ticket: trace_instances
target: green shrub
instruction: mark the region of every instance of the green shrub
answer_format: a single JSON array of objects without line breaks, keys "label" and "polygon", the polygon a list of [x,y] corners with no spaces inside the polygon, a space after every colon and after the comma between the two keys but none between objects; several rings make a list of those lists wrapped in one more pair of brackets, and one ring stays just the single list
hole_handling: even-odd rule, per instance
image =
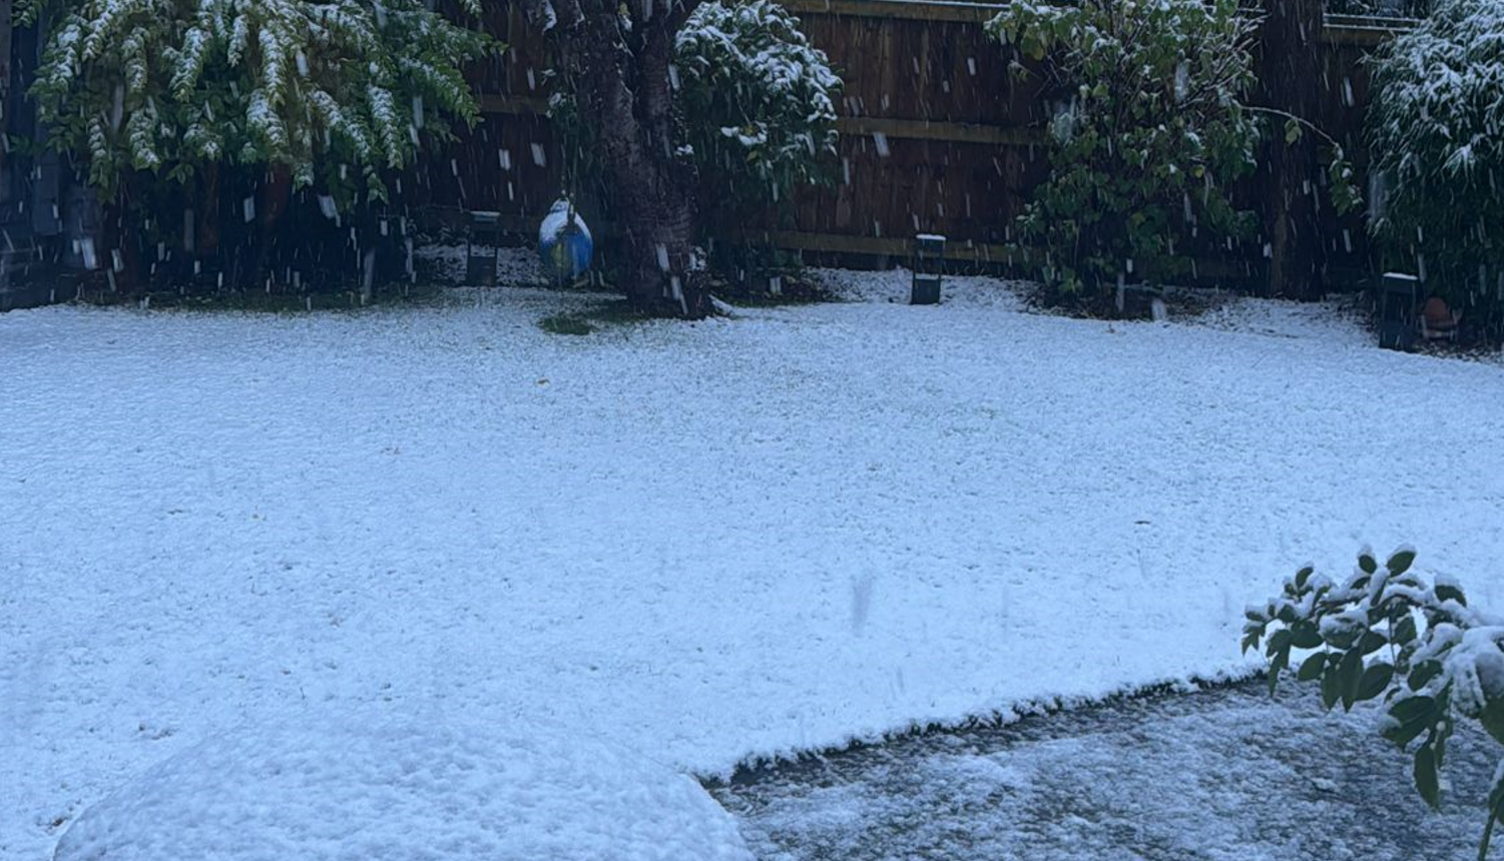
[{"label": "green shrub", "polygon": [[74,3],[36,0],[21,4],[21,19],[35,21],[48,9],[57,12],[32,93],[41,119],[52,131],[48,145],[87,157],[90,183],[109,195],[128,176],[142,171],[159,180],[184,185],[208,165],[286,167],[298,188],[317,185],[345,204],[362,191],[379,198],[387,193],[381,173],[410,165],[423,137],[447,138],[446,116],[475,121],[479,109],[460,67],[495,46],[488,37],[453,24],[418,0],[84,0]]},{"label": "green shrub", "polygon": [[1227,197],[1227,185],[1252,169],[1260,130],[1242,101],[1254,79],[1250,50],[1253,22],[1239,14],[1235,0],[1168,0],[1146,3],[1135,0],[1085,0],[1068,6],[1026,0],[1010,4],[987,25],[991,34],[1033,61],[1048,59],[1047,70],[1070,97],[1049,126],[1050,179],[1038,190],[1016,224],[1023,246],[1039,248],[1045,282],[1065,294],[1106,290],[1122,277],[1156,283],[1189,270],[1188,245],[1198,235],[1244,235],[1253,227],[1252,215],[1235,209]]},{"label": "green shrub", "polygon": [[822,179],[822,156],[836,153],[835,106],[842,85],[823,52],[811,46],[799,27],[799,18],[772,0],[746,0],[729,3],[716,1],[699,5],[676,37],[677,101],[685,120],[685,143],[692,148],[705,185],[743,203],[758,204],[786,201],[797,186]]},{"label": "green shrub", "polygon": [[[1293,655],[1301,656],[1294,674],[1300,681],[1319,682],[1322,702],[1329,709],[1339,702],[1347,709],[1360,702],[1383,697],[1387,706],[1381,734],[1404,750],[1419,739],[1413,754],[1414,781],[1420,794],[1432,808],[1441,805],[1440,771],[1459,718],[1476,721],[1491,736],[1504,745],[1504,623],[1470,607],[1459,583],[1440,576],[1430,585],[1410,570],[1416,553],[1402,547],[1382,565],[1370,551],[1360,553],[1356,572],[1340,586],[1306,566],[1285,583],[1282,595],[1247,611],[1242,646],[1245,652],[1263,645],[1270,662],[1269,683],[1272,694],[1282,673],[1291,671]],[[1488,801],[1488,819],[1478,856],[1485,860],[1495,825],[1504,821],[1504,764],[1501,760]]]},{"label": "green shrub", "polygon": [[1375,233],[1395,255],[1413,260],[1428,290],[1444,297],[1453,308],[1495,312],[1504,306],[1504,38],[1504,5],[1494,0],[1440,0],[1430,18],[1377,50],[1372,56],[1373,100],[1368,116],[1368,135],[1376,169],[1386,177],[1388,190],[1381,217],[1374,224]]},{"label": "green shrub", "polygon": [[[837,140],[835,103],[842,87],[825,54],[809,44],[796,16],[772,0],[712,0],[698,6],[675,37],[675,109],[679,120],[678,153],[700,178],[701,241],[711,250],[710,264],[725,271],[781,266],[788,262],[774,250],[755,247],[717,234],[741,228],[750,220],[788,200],[800,185],[826,181]],[[594,134],[583,125],[565,82],[550,100],[550,115],[564,140],[577,182],[587,187],[599,187],[599,168],[592,157]]]}]

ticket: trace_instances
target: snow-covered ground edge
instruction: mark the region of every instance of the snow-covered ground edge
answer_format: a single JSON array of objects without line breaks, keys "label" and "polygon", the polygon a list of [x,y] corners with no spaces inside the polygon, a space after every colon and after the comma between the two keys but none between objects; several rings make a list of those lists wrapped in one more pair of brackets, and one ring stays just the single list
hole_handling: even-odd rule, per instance
[{"label": "snow-covered ground edge", "polygon": [[[1187,314],[1176,308],[1167,320],[1157,323],[1142,320],[1112,321],[1120,325],[1151,325],[1194,326],[1275,337],[1320,339],[1348,345],[1370,344],[1375,341],[1357,295],[1337,295],[1315,302],[1260,298],[1218,288],[1175,288],[1171,293],[1184,297],[1196,312]],[[1032,282],[973,275],[948,275],[943,278],[943,303],[952,306],[1057,316],[1055,311],[1039,307],[1032,299],[1040,287]],[[901,268],[874,272],[816,268],[808,270],[806,276],[842,301],[902,304],[908,302],[911,273]]]},{"label": "snow-covered ground edge", "polygon": [[1256,679],[1267,679],[1267,661],[1250,658],[1225,668],[1205,672],[1195,671],[1143,681],[1129,682],[1088,694],[1050,695],[1012,700],[965,714],[919,718],[871,732],[847,735],[831,743],[814,742],[782,750],[750,752],[728,768],[694,771],[694,776],[708,786],[723,786],[743,778],[787,765],[821,760],[891,743],[980,729],[996,729],[1012,726],[1024,720],[1111,706],[1128,701],[1151,699],[1172,695],[1190,695],[1232,687]]},{"label": "snow-covered ground edge", "polygon": [[[1193,312],[1177,307],[1166,321],[1100,321],[1120,325],[1188,326],[1280,338],[1317,339],[1352,347],[1375,347],[1377,336],[1359,293],[1334,294],[1316,301],[1265,298],[1225,289],[1175,287],[1170,292],[1183,298]],[[854,303],[908,304],[912,272],[902,267],[885,270],[856,270],[808,266],[800,275],[836,301]],[[942,277],[944,306],[1056,316],[1054,311],[1038,307],[1031,299],[1040,289],[1034,282],[983,275],[949,275]],[[508,246],[496,249],[499,286],[509,288],[550,289],[547,276],[534,247]],[[427,245],[414,249],[419,271],[426,280],[459,288],[466,276],[465,245]],[[1504,350],[1457,351],[1440,344],[1426,350],[1438,357],[1504,365]],[[615,294],[587,293],[571,289],[558,292],[606,302]],[[718,299],[720,312],[732,316],[753,311]],[[460,288],[457,292],[467,296],[472,288]]]}]

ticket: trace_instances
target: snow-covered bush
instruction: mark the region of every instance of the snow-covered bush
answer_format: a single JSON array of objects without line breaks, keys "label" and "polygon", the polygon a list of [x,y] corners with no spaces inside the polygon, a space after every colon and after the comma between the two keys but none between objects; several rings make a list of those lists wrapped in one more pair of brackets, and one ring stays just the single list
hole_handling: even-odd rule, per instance
[{"label": "snow-covered bush", "polygon": [[[1416,552],[1401,547],[1382,565],[1366,548],[1359,556],[1356,572],[1341,586],[1306,566],[1285,583],[1282,594],[1263,605],[1247,608],[1242,647],[1245,652],[1263,645],[1270,662],[1269,684],[1272,693],[1296,652],[1302,655],[1294,673],[1300,681],[1319,681],[1322,700],[1328,709],[1340,701],[1345,708],[1383,696],[1387,706],[1381,734],[1404,750],[1417,739],[1423,739],[1414,751],[1414,781],[1421,796],[1433,807],[1441,805],[1440,769],[1459,718],[1476,720],[1491,737],[1504,744],[1504,620],[1492,618],[1469,606],[1461,585],[1451,578],[1439,577],[1430,585],[1410,570]],[[1479,857],[1486,858],[1493,828],[1504,821],[1504,761],[1500,762],[1488,801],[1489,816]]]},{"label": "snow-covered bush", "polygon": [[[209,164],[287,168],[296,186],[321,185],[337,198],[352,199],[361,189],[380,198],[386,191],[380,173],[411,164],[424,136],[445,138],[450,117],[472,122],[479,114],[475,98],[461,72],[461,64],[482,54],[494,44],[483,34],[453,24],[420,0],[54,0],[22,0],[22,20],[37,21],[45,9],[55,13],[33,94],[42,120],[52,130],[49,145],[87,157],[90,182],[108,195],[130,174],[141,171],[184,184]],[[478,0],[469,0],[469,11],[478,12]]]},{"label": "snow-covered bush", "polygon": [[987,25],[990,33],[1031,60],[1049,59],[1046,70],[1071,97],[1051,122],[1049,141],[1051,173],[1017,222],[1021,240],[1045,254],[1041,269],[1047,283],[1065,294],[1107,289],[1121,276],[1130,281],[1157,281],[1174,277],[1189,269],[1188,241],[1201,233],[1241,234],[1251,227],[1252,215],[1234,209],[1227,198],[1227,185],[1252,169],[1260,131],[1242,101],[1254,80],[1250,50],[1253,22],[1239,14],[1236,0],[1155,0],[1089,0],[1067,5],[1023,0],[1010,4]]},{"label": "snow-covered bush", "polygon": [[[677,120],[676,153],[699,176],[699,242],[712,249],[710,264],[722,270],[761,268],[778,261],[775,251],[720,241],[719,232],[741,227],[748,219],[789,198],[799,185],[821,181],[836,149],[835,106],[842,85],[824,53],[810,45],[795,15],[772,0],[713,0],[697,6],[675,37],[674,64],[670,71]],[[597,136],[582,120],[566,80],[550,100],[550,117],[561,134],[580,184],[587,188],[603,184]]]},{"label": "snow-covered bush", "polygon": [[1375,223],[1375,232],[1396,252],[1414,261],[1428,290],[1443,296],[1455,308],[1504,305],[1504,37],[1504,5],[1494,0],[1440,0],[1431,17],[1372,54],[1373,100],[1368,116],[1368,134],[1376,171],[1382,171],[1389,183],[1383,214]]},{"label": "snow-covered bush", "polygon": [[685,143],[692,148],[707,187],[723,190],[742,200],[775,202],[786,199],[797,185],[817,180],[822,156],[836,153],[835,102],[842,84],[823,52],[811,46],[799,27],[799,18],[772,0],[746,0],[742,2],[707,2],[697,8],[676,37],[677,100],[685,121]]}]

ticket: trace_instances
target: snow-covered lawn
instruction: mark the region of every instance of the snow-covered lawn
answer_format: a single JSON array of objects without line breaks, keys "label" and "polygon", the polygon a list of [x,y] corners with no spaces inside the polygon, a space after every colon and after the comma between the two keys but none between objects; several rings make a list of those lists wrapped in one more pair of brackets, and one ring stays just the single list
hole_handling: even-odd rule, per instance
[{"label": "snow-covered lawn", "polygon": [[1360,543],[1418,545],[1420,567],[1457,574],[1480,604],[1504,604],[1504,367],[1382,352],[1351,323],[1318,324],[1285,306],[1247,302],[1208,325],[1096,323],[1021,313],[1013,296],[995,282],[949,280],[950,304],[920,309],[880,301],[903,290],[903,275],[838,276],[872,301],[744,312],[737,320],[613,327],[583,338],[546,335],[535,321],[588,299],[520,290],[428,309],[281,317],[50,308],[0,317],[0,861],[43,859],[78,813],[156,762],[243,725],[280,726],[356,707],[405,719],[435,709],[478,723],[544,724],[611,741],[675,769],[724,774],[745,757],[782,753],[1048,699],[1093,697],[1151,681],[1245,671],[1237,646],[1242,606],[1265,597],[1303,560],[1345,574]]}]

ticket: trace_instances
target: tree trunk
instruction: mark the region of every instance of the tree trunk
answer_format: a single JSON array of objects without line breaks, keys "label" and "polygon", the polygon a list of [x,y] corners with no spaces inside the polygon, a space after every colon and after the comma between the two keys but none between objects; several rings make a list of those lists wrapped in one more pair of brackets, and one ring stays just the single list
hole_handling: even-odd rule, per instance
[{"label": "tree trunk", "polygon": [[[1283,128],[1276,128],[1269,152],[1270,181],[1265,202],[1265,222],[1270,255],[1269,293],[1299,299],[1318,299],[1325,291],[1326,255],[1319,222],[1317,139],[1307,130],[1294,142],[1286,142]],[[1264,0],[1266,14],[1260,68],[1266,102],[1271,107],[1311,121],[1318,120],[1323,74],[1320,34],[1323,21],[1321,0]]]},{"label": "tree trunk", "polygon": [[574,94],[581,119],[594,131],[599,159],[622,237],[622,288],[635,308],[654,315],[699,319],[710,311],[710,303],[694,259],[697,220],[695,208],[696,173],[692,163],[677,153],[669,71],[675,35],[699,0],[651,0],[627,5],[634,19],[630,31],[621,26],[622,7],[608,0],[561,0],[549,6],[529,2],[529,17],[552,33],[559,47],[566,75],[574,84]]},{"label": "tree trunk", "polygon": [[254,199],[259,199],[259,206],[256,214],[256,238],[257,256],[253,274],[254,282],[244,287],[269,287],[276,279],[277,254],[281,245],[284,217],[291,202],[293,180],[291,170],[286,165],[276,164],[268,168]]},{"label": "tree trunk", "polygon": [[219,178],[220,171],[217,163],[211,162],[206,164],[199,180],[199,219],[195,232],[193,252],[197,260],[214,259],[221,253],[220,231],[222,215],[222,205]]}]

